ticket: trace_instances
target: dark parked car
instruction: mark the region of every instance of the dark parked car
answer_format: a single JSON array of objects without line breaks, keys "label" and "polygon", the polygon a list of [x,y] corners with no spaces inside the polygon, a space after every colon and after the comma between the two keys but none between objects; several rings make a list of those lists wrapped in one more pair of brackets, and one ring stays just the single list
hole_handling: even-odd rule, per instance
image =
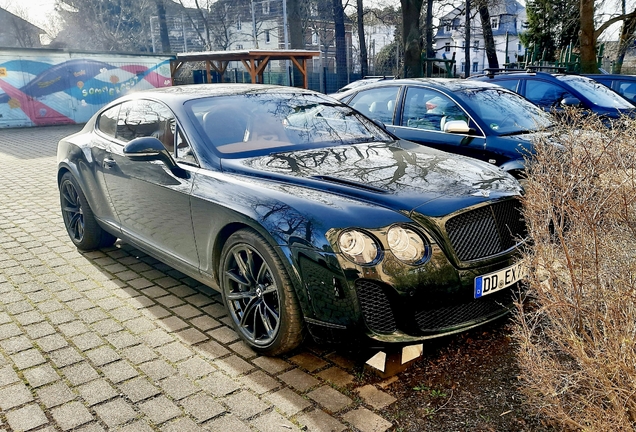
[{"label": "dark parked car", "polygon": [[532,140],[536,133],[544,133],[551,125],[551,118],[538,108],[520,96],[493,84],[455,79],[406,79],[377,83],[334,96],[371,118],[383,122],[389,131],[401,138],[446,151],[473,157],[498,166],[516,177],[520,177],[524,169],[525,159],[532,151]]},{"label": "dark parked car", "polygon": [[386,80],[392,80],[397,78],[393,76],[366,76],[358,80],[352,82],[344,86],[337,91],[337,93],[341,93],[370,84]]},{"label": "dark parked car", "polygon": [[376,343],[415,341],[464,330],[504,315],[511,306],[512,289],[522,274],[514,256],[526,230],[520,215],[519,185],[512,177],[487,164],[393,138],[370,120],[331,98],[307,90],[259,85],[181,86],[138,93],[118,99],[97,113],[80,132],[61,140],[58,146],[58,178],[63,218],[70,238],[79,249],[86,250],[112,245],[118,237],[207,285],[220,290],[237,332],[256,352],[273,355],[295,348],[303,339],[306,328],[318,340],[345,341],[367,336]]},{"label": "dark parked car", "polygon": [[602,84],[612,89],[631,102],[636,103],[636,75],[606,74],[590,74],[585,76],[589,77]]},{"label": "dark parked car", "polygon": [[494,83],[520,94],[546,111],[557,112],[567,106],[572,106],[584,109],[606,118],[618,118],[621,114],[636,115],[636,106],[614,91],[588,77],[561,73],[538,72],[504,72],[472,77],[470,79]]}]

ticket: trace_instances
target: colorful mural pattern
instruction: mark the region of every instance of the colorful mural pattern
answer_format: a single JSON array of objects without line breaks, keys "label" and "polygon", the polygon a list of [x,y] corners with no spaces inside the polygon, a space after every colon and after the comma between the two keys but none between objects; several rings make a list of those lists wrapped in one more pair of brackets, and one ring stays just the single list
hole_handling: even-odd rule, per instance
[{"label": "colorful mural pattern", "polygon": [[98,109],[118,97],[131,91],[162,87],[171,85],[169,65],[169,58],[117,56],[82,58],[70,58],[68,54],[41,56],[22,56],[0,51],[0,127],[14,127],[80,123],[86,122]]}]

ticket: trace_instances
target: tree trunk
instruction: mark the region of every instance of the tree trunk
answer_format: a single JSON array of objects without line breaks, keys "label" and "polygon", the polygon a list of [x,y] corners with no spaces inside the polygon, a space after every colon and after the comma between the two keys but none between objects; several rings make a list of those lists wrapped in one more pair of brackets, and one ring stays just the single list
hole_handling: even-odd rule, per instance
[{"label": "tree trunk", "polygon": [[305,49],[305,45],[303,36],[301,6],[301,0],[287,0],[287,7],[289,38],[289,44],[291,49]]},{"label": "tree trunk", "polygon": [[[427,0],[426,21],[426,45],[425,43],[426,58],[435,58],[435,53],[433,45],[433,0]],[[433,66],[432,62],[426,62],[426,76],[431,78]]]},{"label": "tree trunk", "polygon": [[482,25],[486,55],[488,62],[488,67],[496,69],[499,68],[498,58],[497,57],[490,16],[487,3],[485,0],[481,0],[479,4],[479,12]]},{"label": "tree trunk", "polygon": [[581,19],[580,34],[580,57],[581,73],[598,73],[596,54],[596,40],[594,22],[594,0],[580,0],[580,15]]},{"label": "tree trunk", "polygon": [[159,20],[160,34],[161,43],[162,47],[162,52],[167,53],[171,52],[171,48],[170,43],[166,18],[166,13],[164,4],[162,0],[155,0],[156,7]]},{"label": "tree trunk", "polygon": [[364,19],[363,0],[357,0],[357,24],[359,43],[360,51],[360,55],[361,73],[362,77],[368,75],[368,58],[365,35],[364,28]]},{"label": "tree trunk", "polygon": [[347,84],[347,51],[345,35],[344,14],[344,9],[342,4],[342,0],[333,0],[333,9],[335,33],[336,53],[336,64],[337,84],[337,88],[341,88]]},{"label": "tree trunk", "polygon": [[470,62],[471,36],[470,13],[471,5],[470,0],[466,0],[465,7],[466,16],[465,19],[465,45],[464,49],[465,57],[465,64],[464,73],[466,79],[470,76]]},{"label": "tree trunk", "polygon": [[617,57],[612,73],[621,74],[622,67],[627,50],[634,40],[634,34],[636,31],[636,17],[632,17],[625,20],[621,29],[621,32],[619,40],[619,46],[618,50]]},{"label": "tree trunk", "polygon": [[422,49],[423,47],[420,26],[420,17],[423,0],[401,0],[403,20],[404,67],[404,78],[417,77],[421,77],[423,73],[421,58]]}]

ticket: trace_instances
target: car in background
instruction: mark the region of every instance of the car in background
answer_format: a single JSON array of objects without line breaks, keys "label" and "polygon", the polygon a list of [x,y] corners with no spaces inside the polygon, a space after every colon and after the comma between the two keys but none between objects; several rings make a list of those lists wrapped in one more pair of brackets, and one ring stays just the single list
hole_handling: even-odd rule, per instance
[{"label": "car in background", "polygon": [[632,103],[614,91],[588,77],[577,75],[561,73],[552,73],[539,71],[533,72],[504,72],[500,72],[470,77],[471,80],[494,83],[520,94],[546,111],[557,113],[567,107],[577,107],[587,110],[605,118],[617,118],[623,115],[636,115],[636,106]]},{"label": "car in background", "polygon": [[586,76],[612,89],[631,102],[636,104],[636,75],[606,74],[587,74]]},{"label": "car in background", "polygon": [[494,84],[466,80],[442,78],[421,78],[417,79],[404,79],[375,83],[334,96],[370,118],[383,123],[388,131],[401,138],[441,150],[476,158],[497,166],[518,178],[522,178],[526,159],[533,151],[532,141],[536,134],[545,134],[552,125],[552,118],[536,106],[517,94]]},{"label": "car in background", "polygon": [[346,85],[339,89],[336,93],[340,93],[344,92],[370,84],[386,80],[392,80],[397,78],[393,76],[365,76],[364,78],[354,81]]},{"label": "car in background", "polygon": [[292,350],[302,342],[307,330],[317,340],[349,343],[366,339],[370,344],[408,343],[466,330],[505,315],[513,306],[514,289],[524,273],[516,257],[527,232],[520,211],[520,186],[512,177],[486,163],[398,140],[355,110],[326,96],[309,90],[261,85],[216,85],[170,87],[134,93],[120,98],[98,111],[80,132],[60,140],[57,150],[59,194],[63,221],[73,244],[82,251],[111,246],[119,238],[187,275],[220,291],[234,328],[246,344],[261,354],[276,355]]}]

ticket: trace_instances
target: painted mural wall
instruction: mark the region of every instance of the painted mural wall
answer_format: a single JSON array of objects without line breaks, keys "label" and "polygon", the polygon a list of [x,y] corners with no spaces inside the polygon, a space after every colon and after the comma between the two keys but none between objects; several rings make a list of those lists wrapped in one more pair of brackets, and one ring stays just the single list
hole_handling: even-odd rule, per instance
[{"label": "painted mural wall", "polygon": [[170,57],[75,53],[44,50],[0,50],[0,128],[84,123],[101,107],[120,96],[132,91],[161,87],[170,86]]}]

